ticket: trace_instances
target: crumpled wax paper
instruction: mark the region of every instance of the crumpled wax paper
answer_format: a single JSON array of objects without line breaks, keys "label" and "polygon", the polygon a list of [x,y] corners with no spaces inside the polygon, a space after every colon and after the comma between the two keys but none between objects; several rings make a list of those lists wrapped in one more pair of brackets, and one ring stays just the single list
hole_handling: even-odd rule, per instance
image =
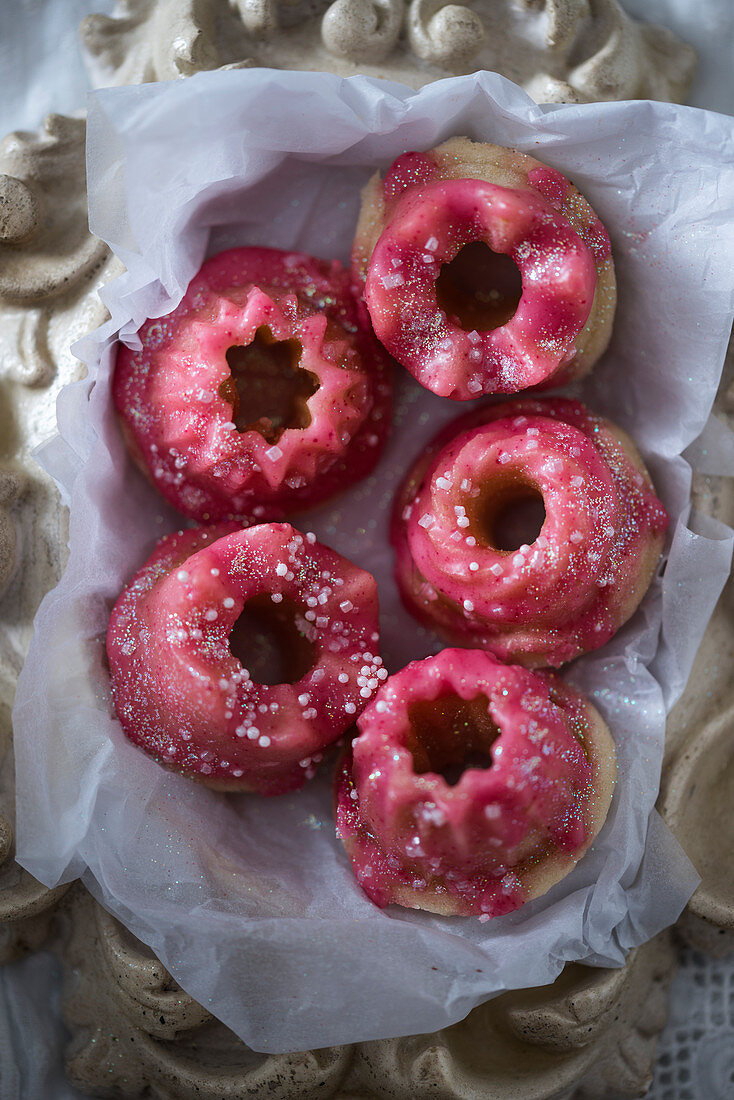
[{"label": "crumpled wax paper", "polygon": [[[538,108],[516,85],[488,72],[441,81],[419,90],[361,77],[346,80],[325,74],[248,70],[198,74],[184,82],[103,90],[90,97],[89,188],[92,229],[115,249],[128,271],[103,292],[113,319],[79,346],[89,377],[61,393],[58,436],[38,456],[71,501],[70,560],[61,584],[45,598],[18,689],[15,713],[19,861],[48,886],[80,875],[98,899],[155,951],[182,986],[258,1051],[283,1051],[438,1030],[500,990],[548,983],[569,959],[620,966],[627,950],[673,922],[698,882],[692,867],[655,811],[667,712],[683,689],[698,642],[730,569],[733,533],[718,522],[689,516],[690,464],[680,455],[705,429],[720,375],[734,298],[731,259],[734,194],[734,121],[723,116],[668,104],[636,102]],[[232,245],[257,244],[348,258],[363,182],[404,150],[426,149],[456,134],[518,147],[567,174],[586,194],[611,233],[619,284],[619,303],[611,349],[579,392],[592,407],[620,422],[636,438],[672,518],[666,562],[634,617],[606,647],[577,661],[565,673],[602,710],[617,742],[620,772],[610,816],[597,842],[572,873],[544,896],[505,917],[487,922],[375,907],[358,889],[332,824],[329,767],[301,792],[275,799],[216,794],[164,770],[125,739],[112,712],[103,640],[111,605],[158,538],[181,524],[127,459],[109,399],[112,345],[118,331],[130,343],[143,320],[173,308],[204,257]],[[427,392],[399,371],[393,436],[374,476],[296,524],[376,574],[382,607],[382,654],[392,670],[441,646],[398,605],[386,533],[391,497],[409,463],[439,427],[462,409]],[[732,469],[725,443],[719,463]]]}]

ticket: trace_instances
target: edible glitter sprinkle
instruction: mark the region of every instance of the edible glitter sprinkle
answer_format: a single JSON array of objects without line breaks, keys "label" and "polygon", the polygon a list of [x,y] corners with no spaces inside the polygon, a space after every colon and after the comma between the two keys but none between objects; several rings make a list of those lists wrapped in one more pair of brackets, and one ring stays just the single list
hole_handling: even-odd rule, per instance
[{"label": "edible glitter sprinkle", "polygon": [[[548,885],[549,855],[556,881],[569,872],[594,838],[587,822],[594,819],[598,831],[610,804],[616,772],[614,749],[605,726],[586,701],[561,680],[504,664],[481,650],[447,650],[398,671],[359,719],[359,735],[342,759],[336,785],[337,835],[349,838],[347,851],[357,878],[369,897],[381,907],[395,901],[420,907],[429,883],[442,894],[442,913],[493,916],[511,912]],[[532,854],[516,862],[520,805]],[[465,736],[458,740],[453,730],[459,720]],[[496,793],[488,802],[488,779]],[[508,790],[517,794],[509,804],[505,798]]]},{"label": "edible glitter sprinkle", "polygon": [[[576,401],[541,398],[492,405],[461,419],[461,435],[452,439],[452,426],[443,429],[427,466],[421,457],[416,475],[409,473],[395,503],[397,578],[403,598],[421,620],[451,640],[488,649],[506,660],[558,666],[607,641],[636,606],[647,588],[668,521],[647,481],[639,482],[640,460],[605,422]],[[509,465],[518,493],[531,492],[543,502],[542,529],[504,549],[497,548],[482,523],[494,480],[506,492]],[[479,511],[469,504],[476,489],[480,495]],[[602,479],[596,472],[600,462],[608,471]],[[537,630],[538,617],[553,628]],[[626,600],[617,595],[621,589],[630,595]]]},{"label": "edible glitter sprinkle", "polygon": [[[270,794],[294,789],[313,777],[323,754],[312,751],[307,768],[300,767],[303,737],[323,748],[340,738],[377,689],[384,668],[377,654],[377,596],[374,578],[331,550],[283,523],[243,528],[233,522],[207,531],[189,529],[162,539],[153,558],[130,583],[113,610],[108,641],[115,704],[124,727],[134,721],[134,740],[184,774],[210,777],[215,784],[241,785]],[[228,646],[231,617],[220,615],[216,607],[196,605],[198,593],[203,601],[210,599],[209,588],[190,580],[207,574],[216,579],[219,605],[228,610],[262,592],[276,574],[284,592],[269,593],[274,615],[289,617],[313,654],[312,663],[294,683],[261,684],[232,656]],[[183,624],[173,628],[180,654],[174,670],[182,689],[174,707],[147,694],[155,685],[147,669],[158,668],[166,649],[158,635],[169,621]],[[360,686],[343,670],[343,662],[351,657],[364,672]],[[186,585],[168,586],[167,575],[171,569],[188,577]],[[309,623],[305,608],[310,597],[322,613]],[[208,624],[205,632],[187,625],[198,614]],[[289,642],[283,634],[282,660],[290,660]],[[344,599],[341,593],[359,594],[359,603]],[[349,616],[339,605],[349,604]]]}]

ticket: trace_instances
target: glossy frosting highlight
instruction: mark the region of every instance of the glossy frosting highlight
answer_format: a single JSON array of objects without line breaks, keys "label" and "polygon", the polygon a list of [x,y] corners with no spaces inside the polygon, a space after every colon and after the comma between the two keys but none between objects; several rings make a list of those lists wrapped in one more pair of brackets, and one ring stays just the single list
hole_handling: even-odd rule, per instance
[{"label": "glossy frosting highlight", "polygon": [[[377,586],[372,576],[289,524],[264,524],[243,530],[233,523],[184,531],[164,538],[115,603],[108,630],[107,647],[115,708],[126,735],[165,766],[220,789],[277,794],[300,787],[312,775],[324,749],[343,736],[386,675],[379,653]],[[299,653],[299,677],[292,682],[259,683],[231,650],[231,638],[245,606],[254,599],[276,608],[287,608]]]},{"label": "glossy frosting highlight", "polygon": [[[558,666],[606,643],[637,608],[658,564],[668,520],[634,445],[619,429],[571,399],[523,399],[478,409],[445,428],[416,462],[396,500],[391,534],[396,554],[396,576],[404,602],[417,617],[453,643],[488,648],[500,658],[531,666]],[[503,548],[495,530],[504,510],[530,496],[542,502],[544,516],[539,531],[511,548]]]},{"label": "glossy frosting highlight", "polygon": [[[409,193],[398,206],[372,254],[364,294],[376,334],[391,354],[433,393],[461,400],[492,393],[512,393],[544,382],[575,355],[575,340],[589,316],[596,286],[596,270],[590,250],[562,216],[534,192],[500,187],[483,181],[466,179],[425,184],[416,195]],[[493,252],[510,256],[522,275],[522,292],[516,312],[505,324],[487,331],[466,329],[439,307],[435,287],[443,265],[453,259],[464,245],[481,241],[489,245]]]},{"label": "glossy frosting highlight", "polygon": [[[386,355],[373,336],[362,307],[352,298],[347,275],[336,261],[326,262],[303,254],[245,248],[226,251],[206,262],[171,315],[149,321],[140,329],[141,349],[119,348],[113,386],[114,401],[132,455],[165,498],[187,516],[206,523],[231,518],[246,521],[276,519],[289,512],[313,506],[368,473],[377,459],[389,429],[390,369]],[[294,374],[311,395],[300,399],[301,418],[296,424],[286,419],[276,428],[266,419],[237,425],[238,400],[229,355],[261,343],[263,355],[273,346],[293,348]]]},{"label": "glossy frosting highlight", "polygon": [[[503,664],[485,652],[448,649],[426,660],[413,662],[388,680],[358,720],[360,734],[343,757],[336,781],[337,827],[360,885],[377,905],[396,903],[446,914],[474,914],[489,918],[513,911],[567,874],[588,848],[606,818],[616,776],[615,750],[609,731],[593,707],[557,677]],[[481,744],[481,767],[473,761]]]},{"label": "glossy frosting highlight", "polygon": [[[531,387],[561,385],[587,372],[608,344],[617,297],[609,236],[590,205],[562,174],[517,151],[457,138],[426,153],[408,152],[395,161],[382,180],[375,176],[366,189],[352,255],[352,268],[356,286],[362,287],[376,334],[391,354],[431,391],[460,401],[486,394],[515,393]],[[510,257],[521,277],[521,293],[508,311],[493,319],[491,304],[485,319],[469,323],[439,291],[446,271],[466,247],[481,244],[488,246],[495,260]],[[489,294],[501,299],[504,293],[490,288]],[[505,279],[498,271],[498,286]]]}]

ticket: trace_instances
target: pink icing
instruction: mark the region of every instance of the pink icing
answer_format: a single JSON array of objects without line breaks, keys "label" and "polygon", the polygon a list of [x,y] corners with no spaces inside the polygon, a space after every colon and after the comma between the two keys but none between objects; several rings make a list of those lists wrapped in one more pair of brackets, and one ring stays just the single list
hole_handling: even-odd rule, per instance
[{"label": "pink icing", "polygon": [[531,170],[528,174],[528,182],[556,209],[562,213],[567,213],[572,204],[576,213],[583,219],[583,225],[576,227],[579,234],[591,250],[597,264],[603,263],[611,254],[611,244],[607,231],[590,206],[585,203],[581,208],[577,201],[577,193],[567,179],[558,171],[549,167],[543,166]]},{"label": "pink icing", "polygon": [[[598,277],[592,253],[568,221],[536,192],[503,187],[479,180],[462,179],[432,182],[410,189],[395,209],[371,256],[364,296],[376,334],[391,354],[431,391],[460,401],[483,394],[513,392],[548,381],[575,353],[575,340],[589,317]],[[435,287],[443,265],[453,259],[465,244],[483,240],[495,252],[510,255],[522,275],[522,294],[514,317],[495,329],[468,332],[439,309]]]},{"label": "pink icing", "polygon": [[568,181],[561,173],[554,169],[546,166],[541,166],[528,172],[527,178],[529,183],[549,202],[557,209],[561,209],[571,186]]},{"label": "pink icing", "polygon": [[[142,349],[119,348],[113,387],[115,404],[133,454],[165,498],[186,515],[203,522],[233,517],[246,521],[278,518],[288,511],[310,507],[368,473],[376,461],[389,428],[390,387],[387,361],[349,290],[349,278],[336,261],[329,263],[301,254],[264,249],[233,249],[206,261],[180,304],[168,317],[147,321],[140,331]],[[303,349],[297,366],[318,384],[307,405],[311,423],[304,427],[286,427],[276,439],[267,439],[258,429],[237,430],[227,389],[232,379],[226,355],[230,347],[248,347],[263,328],[277,341],[299,340]]]},{"label": "pink icing", "polygon": [[[499,404],[476,411],[446,427],[411,471],[396,502],[392,534],[396,555],[396,575],[405,604],[423,621],[454,642],[487,648],[501,658],[531,665],[560,665],[607,642],[641,601],[660,551],[668,517],[645,475],[632,463],[606,422],[575,401],[548,398]],[[510,551],[498,549],[487,536],[478,511],[502,492],[517,493],[517,488],[542,496],[546,516],[536,540]]]},{"label": "pink icing", "polygon": [[[260,525],[243,531],[233,524],[190,530],[165,537],[119,598],[110,619],[106,641],[116,713],[127,736],[163,764],[215,786],[277,794],[300,787],[313,774],[322,752],[351,726],[385,672],[378,654],[377,591],[373,576],[287,524]],[[255,681],[230,650],[230,635],[247,601],[264,592],[275,604],[287,599],[296,605],[294,624],[301,636],[315,648],[315,662],[296,683],[262,684]]]},{"label": "pink icing", "polygon": [[408,152],[397,158],[390,167],[383,182],[383,196],[386,204],[389,208],[404,192],[414,187],[427,183],[436,173],[437,166],[434,160],[428,155],[417,152]]},{"label": "pink icing", "polygon": [[[591,841],[589,801],[593,794],[593,769],[582,744],[590,713],[584,699],[553,676],[502,664],[486,652],[448,649],[426,660],[413,662],[388,680],[358,720],[359,736],[345,755],[336,781],[337,831],[346,844],[358,882],[373,901],[383,906],[413,893],[419,908],[421,894],[434,891],[450,900],[448,911],[496,916],[516,910],[528,897],[527,875],[552,851],[568,853],[567,871]],[[490,766],[480,769],[469,765],[454,786],[440,774],[417,768],[415,754],[426,746],[411,721],[411,707],[448,697],[480,701],[495,728]]]}]

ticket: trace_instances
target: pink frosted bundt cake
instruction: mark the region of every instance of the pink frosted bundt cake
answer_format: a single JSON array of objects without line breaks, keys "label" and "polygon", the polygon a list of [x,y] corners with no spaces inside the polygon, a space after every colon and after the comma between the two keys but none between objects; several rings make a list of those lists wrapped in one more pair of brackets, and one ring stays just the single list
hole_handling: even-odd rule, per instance
[{"label": "pink frosted bundt cake", "polygon": [[164,538],[116,602],[108,625],[107,646],[115,708],[125,734],[164,765],[217,789],[277,794],[300,787],[312,775],[324,749],[345,733],[386,675],[378,652],[378,598],[374,577],[288,524],[259,525],[245,530],[226,524],[211,528],[182,531]]},{"label": "pink frosted bundt cake", "polygon": [[639,606],[658,564],[668,520],[636,448],[623,431],[573,400],[547,398],[519,400],[478,409],[445,428],[413,466],[396,500],[392,529],[397,579],[404,602],[419,619],[455,644],[489,649],[500,658],[529,666],[558,666],[607,642]]},{"label": "pink frosted bundt cake", "polygon": [[563,175],[523,153],[457,137],[426,153],[406,153],[394,162],[383,180],[377,175],[367,184],[352,254],[353,276],[364,295],[375,332],[389,352],[423,385],[436,394],[463,401],[484,394],[515,393],[534,386],[562,385],[587,372],[609,344],[616,300],[616,284],[608,235],[590,205]]},{"label": "pink frosted bundt cake", "polygon": [[242,521],[276,519],[291,511],[311,507],[367,474],[377,460],[389,427],[390,382],[388,360],[351,293],[348,276],[336,261],[324,261],[302,254],[258,248],[237,248],[208,259],[191,283],[184,298],[169,316],[147,321],[138,333],[143,346],[137,351],[120,344],[113,383],[114,402],[130,452],[164,497],[182,513],[203,523],[235,518]]},{"label": "pink frosted bundt cake", "polygon": [[555,676],[504,665],[485,652],[449,649],[423,661],[416,661],[389,678],[357,721],[360,733],[342,759],[335,783],[337,829],[362,889],[381,907],[393,902],[448,915],[500,916],[539,896],[571,871],[601,829],[611,801],[616,774],[615,748],[610,733],[596,709]]}]

